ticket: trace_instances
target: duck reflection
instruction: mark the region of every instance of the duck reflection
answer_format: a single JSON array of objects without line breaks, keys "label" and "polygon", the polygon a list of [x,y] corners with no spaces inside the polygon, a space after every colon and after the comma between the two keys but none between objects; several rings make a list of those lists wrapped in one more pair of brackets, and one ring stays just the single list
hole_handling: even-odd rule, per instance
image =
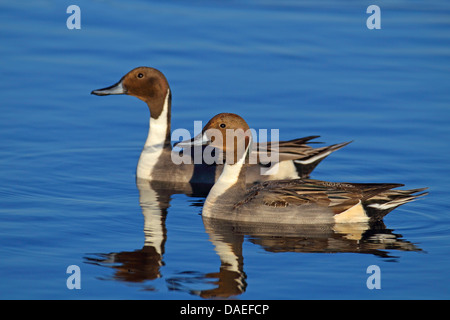
[{"label": "duck reflection", "polygon": [[[164,266],[163,256],[165,251],[165,244],[167,239],[166,218],[171,199],[174,194],[184,194],[194,197],[205,197],[209,190],[210,186],[201,184],[196,185],[186,184],[179,184],[171,182],[154,182],[138,179],[136,183],[139,193],[140,206],[144,217],[144,229],[145,241],[143,247],[137,250],[96,254],[92,257],[85,257],[86,263],[112,267],[115,271],[113,279],[122,281],[133,282],[143,282],[147,280],[153,280],[161,277],[161,267]],[[194,202],[192,206],[199,206],[202,204]]]},{"label": "duck reflection", "polygon": [[403,239],[401,235],[393,233],[393,230],[387,229],[382,221],[371,225],[364,223],[360,223],[341,225],[277,225],[236,222],[209,218],[203,218],[205,229],[221,261],[219,272],[206,274],[205,278],[216,278],[214,289],[198,291],[189,291],[204,298],[227,298],[238,295],[244,292],[246,288],[246,275],[244,271],[244,260],[242,252],[242,245],[245,239],[269,252],[334,253],[351,253],[372,254],[384,258],[393,258],[387,250],[416,251],[422,251],[417,246]]},{"label": "duck reflection", "polygon": [[[405,251],[422,251],[418,247],[386,227],[383,222],[310,225],[287,225],[230,221],[203,217],[203,224],[216,253],[220,259],[218,270],[207,273],[185,270],[167,277],[166,284],[169,290],[182,291],[205,298],[229,298],[238,296],[246,291],[247,286],[242,247],[245,239],[269,252],[328,253],[349,253],[370,254],[396,262],[396,258],[389,253],[394,250]],[[170,185],[138,180],[137,185],[140,197],[140,204],[144,218],[145,243],[139,250],[96,254],[92,257],[85,257],[86,263],[110,267],[115,270],[113,280],[142,283],[162,277],[161,267],[165,265],[164,260],[165,245],[167,240],[166,218],[171,199],[174,194],[182,193],[192,197],[197,197],[201,200],[190,204],[201,207],[204,199],[209,190],[208,186],[183,184],[178,185],[171,183]],[[394,191],[390,190],[383,196],[398,199],[400,204],[408,202],[423,194],[413,195],[412,192]],[[407,201],[399,201],[403,197],[408,197]],[[423,191],[419,189],[410,191]]]}]

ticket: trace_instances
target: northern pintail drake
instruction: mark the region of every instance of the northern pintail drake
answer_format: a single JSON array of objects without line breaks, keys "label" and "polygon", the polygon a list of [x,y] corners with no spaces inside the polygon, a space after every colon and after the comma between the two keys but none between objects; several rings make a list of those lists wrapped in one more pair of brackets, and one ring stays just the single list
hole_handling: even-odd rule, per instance
[{"label": "northern pintail drake", "polygon": [[[148,67],[139,67],[132,70],[122,77],[116,84],[102,89],[92,91],[91,94],[102,96],[124,94],[134,96],[145,102],[150,110],[150,118],[148,135],[138,162],[136,173],[138,179],[157,181],[170,181],[182,183],[205,183],[213,185],[222,171],[223,165],[188,164],[184,163],[178,164],[173,163],[172,156],[171,133],[171,90],[168,82],[163,73],[156,69]],[[319,136],[308,136],[310,137],[278,142],[279,161],[276,165],[276,169],[262,175],[260,169],[266,167],[260,162],[248,168],[247,181],[249,183],[274,179],[287,179],[308,177],[312,171],[325,157],[348,144],[349,142],[318,148],[313,148],[306,143]],[[259,143],[254,152],[258,153],[261,148],[270,152],[272,143]]]},{"label": "northern pintail drake", "polygon": [[[248,155],[249,148],[252,139],[252,135],[246,122],[238,115],[227,113],[215,115],[204,128],[201,139],[182,142],[180,144],[187,146],[191,144],[206,144],[221,150],[225,158],[224,169],[217,181],[211,189],[205,201],[202,211],[204,217],[239,221],[263,223],[292,224],[363,223],[368,223],[380,220],[393,209],[426,193],[416,194],[426,189],[400,190],[390,190],[404,185],[391,183],[348,183],[330,182],[307,179],[275,180],[262,182],[250,187],[245,184],[246,166],[245,159]],[[234,139],[211,139],[210,131],[216,132],[221,131],[223,136],[233,134]],[[237,141],[230,147],[228,141]]]}]

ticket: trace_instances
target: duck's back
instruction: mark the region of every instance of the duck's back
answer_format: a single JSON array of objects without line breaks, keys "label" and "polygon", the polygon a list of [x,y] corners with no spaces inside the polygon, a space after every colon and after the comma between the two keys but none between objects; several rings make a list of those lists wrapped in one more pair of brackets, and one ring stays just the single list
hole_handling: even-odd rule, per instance
[{"label": "duck's back", "polygon": [[397,184],[365,184],[339,183],[305,179],[270,181],[258,184],[248,189],[246,195],[239,201],[235,203],[232,212],[228,217],[229,219],[243,221],[253,221],[273,223],[303,224],[334,223],[338,215],[348,212],[370,198],[382,192],[401,185]]}]

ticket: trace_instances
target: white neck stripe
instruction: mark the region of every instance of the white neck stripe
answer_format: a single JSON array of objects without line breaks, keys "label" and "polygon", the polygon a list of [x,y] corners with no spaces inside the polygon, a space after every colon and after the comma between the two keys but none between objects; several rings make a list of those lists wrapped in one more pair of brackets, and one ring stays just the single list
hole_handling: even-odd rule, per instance
[{"label": "white neck stripe", "polygon": [[170,93],[170,89],[168,89],[166,97],[164,103],[163,109],[161,113],[157,119],[150,117],[149,126],[149,131],[147,139],[145,143],[144,148],[149,147],[158,147],[161,145],[163,146],[165,142],[167,134],[168,122],[167,116],[168,112],[169,105],[168,107]]},{"label": "white neck stripe", "polygon": [[237,183],[239,179],[240,173],[245,162],[246,156],[249,150],[249,146],[251,145],[251,140],[247,146],[243,156],[234,164],[230,165],[225,162],[223,170],[221,174],[216,182],[211,189],[206,199],[204,208],[208,207],[214,203],[216,199],[226,192],[230,187]]},{"label": "white neck stripe", "polygon": [[163,149],[167,135],[168,125],[168,118],[167,120],[169,105],[170,88],[168,89],[162,112],[156,120],[150,116],[148,136],[138,162],[137,171],[137,177],[144,178],[148,178],[151,174],[154,167],[163,151]]}]

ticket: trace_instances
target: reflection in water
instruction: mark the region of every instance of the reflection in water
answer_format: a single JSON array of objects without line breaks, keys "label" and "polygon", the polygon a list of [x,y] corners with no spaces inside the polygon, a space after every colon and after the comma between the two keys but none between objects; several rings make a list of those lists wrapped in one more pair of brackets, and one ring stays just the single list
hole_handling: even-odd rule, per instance
[{"label": "reflection in water", "polygon": [[[167,278],[166,283],[169,290],[182,291],[205,298],[228,298],[242,294],[247,287],[242,246],[245,239],[269,252],[336,253],[344,252],[351,253],[371,254],[384,258],[396,258],[389,255],[389,250],[412,251],[422,251],[417,246],[405,240],[401,236],[386,228],[383,222],[356,224],[298,225],[280,225],[245,223],[203,218],[205,229],[221,262],[217,269],[209,273],[190,271],[182,271]],[[144,226],[145,242],[143,248],[129,252],[114,252],[85,257],[86,263],[110,267],[115,270],[113,280],[130,282],[144,282],[162,277],[161,268],[164,264],[163,256],[167,235],[165,222],[172,195],[180,193],[196,197],[205,197],[208,191],[208,186],[174,185],[159,184],[154,182],[137,181],[140,197],[140,204],[144,218]]]},{"label": "reflection in water", "polygon": [[271,252],[298,252],[331,253],[346,252],[371,254],[386,258],[391,257],[385,250],[422,251],[418,247],[407,241],[401,239],[401,235],[394,234],[392,230],[386,229],[382,222],[369,226],[368,224],[322,225],[279,225],[244,223],[207,218],[203,218],[205,228],[221,261],[220,273],[205,275],[209,276],[214,275],[219,279],[216,283],[217,287],[213,290],[205,290],[198,293],[203,298],[223,297],[230,297],[244,292],[245,276],[242,249],[244,237],[248,238],[250,242],[260,246],[265,250]]},{"label": "reflection in water", "polygon": [[145,239],[144,246],[140,249],[130,252],[126,251],[101,254],[96,254],[96,257],[85,257],[87,263],[111,267],[116,270],[113,278],[120,281],[141,282],[148,280],[153,280],[161,277],[160,269],[164,264],[163,259],[165,244],[167,237],[167,232],[165,222],[172,195],[180,193],[197,197],[206,196],[209,189],[205,186],[200,185],[194,186],[187,184],[161,183],[150,182],[142,180],[137,180],[137,185],[139,192],[140,204],[144,218],[144,229]]},{"label": "reflection in water", "polygon": [[[168,281],[170,290],[180,290],[194,294],[204,298],[215,298],[217,297],[226,298],[239,295],[245,292],[247,285],[245,280],[246,276],[243,266],[242,244],[245,235],[233,232],[233,228],[217,229],[212,228],[205,222],[205,227],[208,234],[217,254],[219,255],[221,263],[218,272],[214,272],[203,274],[197,274],[195,279],[184,274],[172,277]],[[208,280],[208,287],[214,287],[210,289],[194,290],[190,287],[185,285],[195,282],[192,280],[196,280],[195,285],[203,281]]]}]

